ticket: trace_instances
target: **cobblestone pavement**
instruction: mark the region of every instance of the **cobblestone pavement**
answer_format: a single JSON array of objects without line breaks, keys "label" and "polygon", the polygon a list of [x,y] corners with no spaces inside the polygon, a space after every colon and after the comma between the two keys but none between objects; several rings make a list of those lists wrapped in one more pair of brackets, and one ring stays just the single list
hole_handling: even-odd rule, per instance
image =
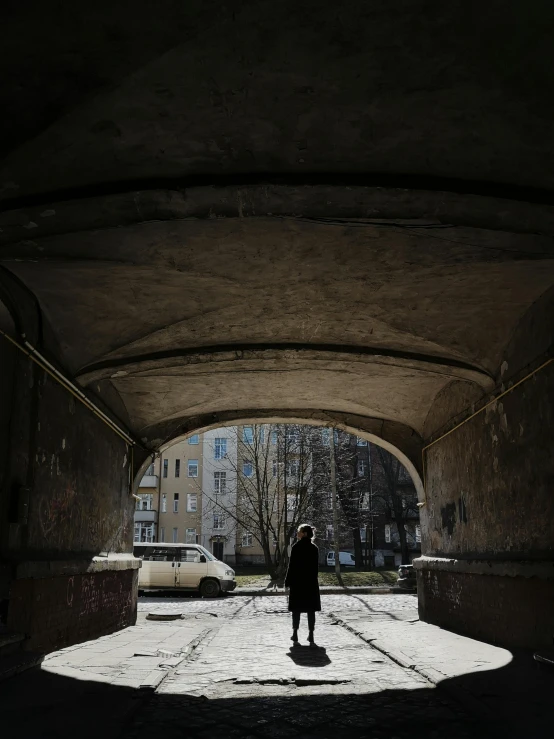
[{"label": "cobblestone pavement", "polygon": [[[19,736],[37,739],[163,739],[195,739],[297,737],[325,739],[444,739],[484,739],[547,736],[548,732],[536,733],[524,711],[525,727],[502,719],[507,701],[494,703],[494,716],[484,716],[474,703],[461,702],[456,690],[467,687],[467,676],[456,672],[459,656],[452,661],[448,645],[453,644],[467,662],[463,638],[418,622],[415,597],[407,595],[325,595],[315,631],[319,649],[308,646],[305,616],[301,622],[299,646],[290,643],[291,625],[285,597],[231,597],[214,600],[194,598],[140,598],[137,626],[48,655],[41,670],[30,671],[7,683],[0,696],[0,710],[5,725],[17,725]],[[403,649],[407,659],[451,670],[442,676],[456,689],[443,688],[373,644],[374,639]],[[494,671],[485,669],[469,677],[482,693],[494,693]],[[534,714],[540,709],[533,701],[533,685],[525,706]],[[174,621],[146,619],[149,614],[180,616]],[[479,659],[481,642],[475,642],[474,663]],[[483,645],[484,660],[495,648]],[[506,682],[512,681],[512,673],[504,673]]]},{"label": "cobblestone pavement", "polygon": [[[230,596],[209,600],[202,599],[194,596],[186,595],[182,597],[147,596],[139,598],[138,613],[147,613],[151,610],[162,611],[179,611],[185,614],[212,612],[219,616],[250,615],[260,613],[281,613],[287,610],[287,596]],[[348,611],[352,612],[410,614],[410,618],[417,618],[417,596],[413,595],[322,595],[323,612],[336,611]]]}]

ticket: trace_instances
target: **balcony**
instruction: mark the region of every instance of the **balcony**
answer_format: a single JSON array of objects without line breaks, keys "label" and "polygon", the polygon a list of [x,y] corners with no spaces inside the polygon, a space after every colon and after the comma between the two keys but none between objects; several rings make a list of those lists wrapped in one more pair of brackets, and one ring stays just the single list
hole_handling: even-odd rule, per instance
[{"label": "balcony", "polygon": [[139,488],[157,488],[158,484],[158,475],[144,475],[139,484]]},{"label": "balcony", "polygon": [[158,510],[135,510],[134,515],[134,523],[157,523],[158,517]]}]

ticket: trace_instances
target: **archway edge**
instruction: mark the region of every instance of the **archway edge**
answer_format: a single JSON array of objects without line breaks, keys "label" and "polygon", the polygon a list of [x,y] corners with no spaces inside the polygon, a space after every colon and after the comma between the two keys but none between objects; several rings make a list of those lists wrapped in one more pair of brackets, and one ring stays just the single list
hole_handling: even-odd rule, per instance
[{"label": "archway edge", "polygon": [[[149,439],[142,438],[154,452],[162,452],[176,443],[197,433],[203,433],[216,428],[250,424],[295,423],[332,428],[337,428],[365,439],[385,449],[395,456],[405,467],[411,475],[420,502],[425,501],[421,459],[422,439],[418,433],[406,425],[380,418],[358,416],[326,410],[316,411],[312,409],[296,410],[248,410],[228,411],[166,422],[150,430]],[[141,464],[136,473],[135,489],[151,459],[147,458]]]},{"label": "archway edge", "polygon": [[[260,179],[246,178],[242,181],[228,180],[203,183],[191,180],[166,182],[164,188],[148,182],[101,184],[93,188],[37,195],[32,198],[4,201],[0,222],[0,245],[15,244],[19,253],[28,241],[28,223],[33,222],[33,241],[54,236],[130,226],[156,221],[160,223],[192,219],[196,220],[270,218],[314,219],[322,223],[330,223],[337,219],[356,219],[355,225],[378,225],[380,219],[402,222],[389,225],[421,227],[437,223],[534,235],[554,235],[554,209],[551,192],[530,192],[476,183],[440,181],[426,183],[428,188],[414,186],[414,180],[399,176],[395,178],[367,175],[362,177],[342,175],[312,176],[285,182],[270,175]],[[45,209],[56,213],[56,218],[46,218],[41,215]],[[339,220],[335,226],[348,225]]]}]

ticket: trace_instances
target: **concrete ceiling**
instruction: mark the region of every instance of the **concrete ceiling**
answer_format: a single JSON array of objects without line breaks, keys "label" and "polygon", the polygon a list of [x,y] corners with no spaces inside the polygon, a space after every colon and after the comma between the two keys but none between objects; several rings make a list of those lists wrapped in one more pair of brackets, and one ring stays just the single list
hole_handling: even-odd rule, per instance
[{"label": "concrete ceiling", "polygon": [[0,217],[0,266],[35,294],[59,345],[60,360],[80,382],[106,397],[115,388],[123,401],[131,428],[145,439],[159,439],[163,424],[218,413],[325,410],[394,422],[422,435],[433,400],[452,383],[467,385],[466,398],[476,398],[494,386],[517,328],[554,282],[554,235],[552,121],[552,4],[489,2],[473,18],[464,2],[365,2],[342,5],[316,3],[168,3],[164,12],[143,1],[126,8],[84,3],[47,15],[43,4],[15,6],[3,29],[1,95],[10,105],[3,122],[0,192],[5,211]]}]

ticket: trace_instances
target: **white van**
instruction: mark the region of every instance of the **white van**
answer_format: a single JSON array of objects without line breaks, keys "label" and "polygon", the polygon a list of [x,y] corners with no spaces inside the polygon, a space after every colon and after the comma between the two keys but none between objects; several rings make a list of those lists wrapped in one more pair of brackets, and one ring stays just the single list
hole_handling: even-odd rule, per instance
[{"label": "white van", "polygon": [[[354,556],[350,553],[341,551],[339,554],[339,562],[341,566],[355,566],[355,560]],[[335,551],[330,551],[327,555],[327,566],[331,567],[335,566]]]},{"label": "white van", "polygon": [[166,589],[178,588],[183,590],[200,591],[201,596],[211,598],[219,596],[223,592],[231,592],[236,588],[235,571],[224,563],[218,560],[206,549],[199,545],[191,544],[142,543],[134,545],[134,555],[142,560],[142,565],[139,571],[139,590]]}]

